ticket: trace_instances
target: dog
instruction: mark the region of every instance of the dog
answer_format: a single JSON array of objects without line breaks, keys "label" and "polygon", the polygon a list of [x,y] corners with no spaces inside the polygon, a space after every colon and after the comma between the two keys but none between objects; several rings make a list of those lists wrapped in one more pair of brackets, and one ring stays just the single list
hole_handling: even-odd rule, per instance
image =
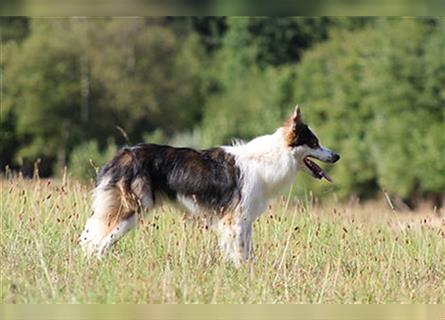
[{"label": "dog", "polygon": [[80,238],[80,243],[87,254],[101,258],[114,243],[137,224],[137,215],[142,212],[149,212],[166,201],[179,204],[192,214],[204,216],[219,234],[219,243],[225,257],[238,265],[252,256],[252,224],[266,209],[270,199],[279,194],[292,184],[298,171],[303,171],[318,179],[332,180],[312,159],[316,159],[327,163],[335,163],[340,159],[339,155],[321,145],[317,137],[303,121],[301,109],[297,106],[285,123],[272,134],[258,137],[246,143],[239,142],[229,146],[223,146],[205,150],[199,150],[152,144],[141,144],[121,149],[114,158],[100,169],[93,194],[92,215],[87,221]]}]

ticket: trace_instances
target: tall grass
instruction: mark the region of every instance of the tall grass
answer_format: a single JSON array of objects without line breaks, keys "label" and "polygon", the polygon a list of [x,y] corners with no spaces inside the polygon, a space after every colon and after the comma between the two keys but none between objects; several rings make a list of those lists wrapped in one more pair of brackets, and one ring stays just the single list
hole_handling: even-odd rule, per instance
[{"label": "tall grass", "polygon": [[5,303],[233,303],[445,303],[445,220],[428,212],[416,215],[398,214],[378,205],[364,207],[330,206],[316,207],[286,199],[276,201],[254,226],[255,259],[238,269],[223,260],[218,250],[216,236],[196,221],[183,218],[184,214],[176,209],[164,207],[152,212],[140,222],[136,230],[119,241],[104,260],[85,258],[76,242],[89,212],[91,187],[74,182],[16,178],[1,180],[1,300]]}]

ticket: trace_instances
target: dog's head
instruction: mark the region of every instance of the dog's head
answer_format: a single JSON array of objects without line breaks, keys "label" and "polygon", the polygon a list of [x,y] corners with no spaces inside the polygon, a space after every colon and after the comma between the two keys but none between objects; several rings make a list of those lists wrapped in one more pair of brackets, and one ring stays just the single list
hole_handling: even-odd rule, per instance
[{"label": "dog's head", "polygon": [[298,169],[306,172],[316,178],[320,179],[324,178],[330,182],[333,180],[313,161],[310,158],[319,160],[328,163],[336,163],[340,158],[340,156],[332,151],[322,146],[316,136],[302,120],[302,116],[300,108],[297,105],[292,115],[285,123],[285,136],[287,145],[291,148],[291,152],[298,162]]}]

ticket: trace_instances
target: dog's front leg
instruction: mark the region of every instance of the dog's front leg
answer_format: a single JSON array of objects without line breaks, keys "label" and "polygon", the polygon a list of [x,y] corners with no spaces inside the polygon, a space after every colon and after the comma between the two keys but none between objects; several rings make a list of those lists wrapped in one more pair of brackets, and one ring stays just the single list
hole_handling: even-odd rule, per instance
[{"label": "dog's front leg", "polygon": [[233,218],[232,214],[227,214],[220,222],[218,227],[220,239],[220,246],[225,257],[233,262],[238,267],[245,261],[250,258],[252,249],[251,239],[252,231],[252,223],[239,218]]},{"label": "dog's front leg", "polygon": [[246,248],[244,250],[245,261],[246,260],[251,259],[253,256],[252,234],[252,223],[246,223],[245,228],[244,243],[242,247]]}]

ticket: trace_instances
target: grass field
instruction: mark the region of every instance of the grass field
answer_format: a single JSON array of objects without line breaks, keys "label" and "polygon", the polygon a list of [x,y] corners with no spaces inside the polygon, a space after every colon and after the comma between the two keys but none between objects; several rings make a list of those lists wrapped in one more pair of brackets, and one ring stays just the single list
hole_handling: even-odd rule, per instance
[{"label": "grass field", "polygon": [[182,219],[182,212],[167,207],[157,210],[143,220],[135,232],[131,232],[118,243],[104,260],[86,259],[76,242],[89,213],[90,199],[90,187],[78,183],[49,180],[25,180],[17,178],[1,180],[1,302],[6,303],[301,303],[445,303],[445,219],[442,212],[396,213],[383,204],[360,206],[329,205],[317,207],[287,199],[278,200],[254,225],[255,260],[237,269],[222,259],[218,251],[216,236],[196,222]]}]

